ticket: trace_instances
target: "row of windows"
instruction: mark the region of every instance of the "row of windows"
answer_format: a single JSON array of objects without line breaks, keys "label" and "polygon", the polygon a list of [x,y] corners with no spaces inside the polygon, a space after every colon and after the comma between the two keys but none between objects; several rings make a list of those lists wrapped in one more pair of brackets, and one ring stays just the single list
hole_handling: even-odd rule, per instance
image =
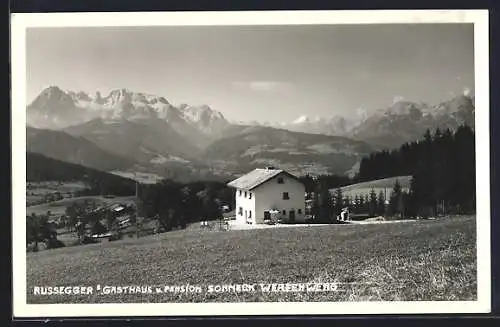
[{"label": "row of windows", "polygon": [[[246,218],[252,218],[252,211],[250,210],[245,210],[245,214]],[[239,206],[238,215],[243,216],[243,209],[244,208],[240,207]]]},{"label": "row of windows", "polygon": [[[250,210],[246,211],[245,209],[245,216],[248,218],[252,218],[252,211]],[[239,206],[238,215],[243,216],[243,208]],[[298,214],[302,214],[302,209],[299,208],[297,211]],[[286,216],[286,210],[284,210],[283,209],[282,214]],[[290,212],[294,212],[293,208]]]},{"label": "row of windows", "polygon": [[[252,193],[250,192],[239,190],[239,196],[243,196],[245,199],[248,196],[249,199],[252,199]],[[288,200],[290,199],[289,194],[288,192],[283,192],[282,195],[282,199],[284,200]]]},{"label": "row of windows", "polygon": [[244,195],[244,196],[246,199],[248,194],[248,198],[251,199],[252,199],[252,193],[250,192],[245,191],[244,194],[243,192],[242,190],[239,190],[239,197],[240,195],[241,197],[243,193]]}]

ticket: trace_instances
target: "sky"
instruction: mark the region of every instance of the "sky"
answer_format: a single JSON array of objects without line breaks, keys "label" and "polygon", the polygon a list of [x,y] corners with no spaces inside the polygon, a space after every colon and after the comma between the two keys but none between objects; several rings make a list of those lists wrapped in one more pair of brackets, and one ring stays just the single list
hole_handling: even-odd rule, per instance
[{"label": "sky", "polygon": [[67,90],[84,91],[93,95],[98,91],[106,96],[112,89],[125,88],[135,91],[163,96],[174,105],[185,103],[193,105],[206,104],[222,113],[230,121],[266,121],[289,122],[302,115],[328,117],[337,115],[350,116],[361,110],[371,111],[389,106],[394,101],[401,99],[437,103],[474,88],[473,24],[394,24],[390,25],[300,25],[278,26],[175,26],[122,28],[114,27],[30,28],[27,32],[27,100],[29,104],[45,87],[55,85]]}]

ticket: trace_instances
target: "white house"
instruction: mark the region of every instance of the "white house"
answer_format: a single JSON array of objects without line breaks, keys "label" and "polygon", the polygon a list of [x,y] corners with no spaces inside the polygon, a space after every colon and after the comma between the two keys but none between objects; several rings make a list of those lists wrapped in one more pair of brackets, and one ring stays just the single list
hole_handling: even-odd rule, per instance
[{"label": "white house", "polygon": [[294,221],[301,222],[305,220],[305,186],[297,177],[283,170],[268,167],[264,169],[256,169],[228,183],[228,186],[236,189],[235,200],[236,205],[235,209],[236,219],[237,223],[262,224],[266,220],[272,220],[279,219],[283,221],[293,222]]}]

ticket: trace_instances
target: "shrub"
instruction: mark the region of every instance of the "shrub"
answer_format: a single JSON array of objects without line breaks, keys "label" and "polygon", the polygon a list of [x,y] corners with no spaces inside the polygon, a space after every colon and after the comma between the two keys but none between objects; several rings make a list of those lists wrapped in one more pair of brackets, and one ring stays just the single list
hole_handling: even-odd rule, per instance
[{"label": "shrub", "polygon": [[82,244],[92,244],[99,243],[99,241],[88,236],[83,236],[83,237],[80,242]]},{"label": "shrub", "polygon": [[49,239],[46,243],[46,249],[53,249],[58,248],[65,247],[65,245],[62,241],[55,239]]},{"label": "shrub", "polygon": [[115,241],[123,239],[123,234],[119,232],[115,232],[117,233],[113,233],[108,239],[108,241]]},{"label": "shrub", "polygon": [[29,252],[38,252],[39,250],[38,244],[34,243],[30,243],[32,244],[28,244],[26,249],[28,253]]}]

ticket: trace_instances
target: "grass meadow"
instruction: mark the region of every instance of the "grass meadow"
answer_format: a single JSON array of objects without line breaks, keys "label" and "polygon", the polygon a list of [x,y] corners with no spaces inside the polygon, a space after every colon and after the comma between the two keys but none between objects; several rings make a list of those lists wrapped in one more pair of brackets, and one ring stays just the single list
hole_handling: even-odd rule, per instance
[{"label": "grass meadow", "polygon": [[[231,302],[290,301],[396,301],[475,300],[477,293],[475,216],[457,216],[433,220],[389,224],[339,225],[228,231],[181,230],[139,238],[126,238],[120,241],[69,247],[27,254],[27,303],[66,303]],[[336,292],[260,292],[206,292],[208,285],[226,284],[293,283],[311,283],[340,283]],[[146,294],[97,294],[95,286],[124,286],[129,285],[148,286],[185,285],[201,285],[202,292],[188,293],[169,292]],[[78,286],[94,286],[93,295],[33,295],[33,286]]]},{"label": "grass meadow", "polygon": [[83,190],[88,187],[85,183],[77,181],[71,182],[47,181],[39,182],[27,181],[26,201],[26,205],[29,206],[35,205],[40,202],[43,202],[43,200],[46,195],[53,194],[56,192],[60,193],[62,197],[67,198],[73,195],[75,192]]},{"label": "grass meadow", "polygon": [[[349,196],[353,198],[357,195],[361,195],[364,196],[370,193],[372,189],[377,193],[377,197],[380,191],[384,192],[389,197],[396,182],[398,180],[403,190],[409,191],[411,180],[411,176],[398,176],[394,177],[364,182],[358,183],[342,187],[341,188],[342,192],[344,196]],[[335,188],[330,191],[334,192]]]}]

